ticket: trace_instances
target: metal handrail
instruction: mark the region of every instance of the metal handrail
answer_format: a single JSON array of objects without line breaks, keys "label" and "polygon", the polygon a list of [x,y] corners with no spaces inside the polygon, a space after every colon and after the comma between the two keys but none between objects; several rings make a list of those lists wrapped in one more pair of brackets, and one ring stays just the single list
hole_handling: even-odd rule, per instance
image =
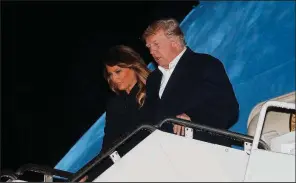
[{"label": "metal handrail", "polygon": [[71,182],[77,182],[89,171],[103,160],[110,155],[119,147],[132,137],[141,130],[149,130],[152,134],[152,132],[157,129],[154,126],[150,125],[142,125],[139,127],[131,133],[129,134],[120,141],[114,145],[111,149],[109,149],[106,153],[100,154],[88,163],[85,167],[81,169],[76,173],[73,176],[70,181]]},{"label": "metal handrail", "polygon": [[283,108],[295,110],[295,104],[291,103],[275,101],[268,101],[263,105],[259,114],[259,117],[257,125],[256,130],[254,137],[252,148],[251,150],[254,151],[252,150],[258,149],[258,144],[260,144],[259,138],[260,139],[263,128],[263,124],[264,126],[267,110],[270,106],[271,107]]},{"label": "metal handrail", "polygon": [[7,178],[11,180],[17,180],[18,178],[16,174],[14,172],[10,171],[3,171],[0,177],[0,181],[1,183],[3,178]]},{"label": "metal handrail", "polygon": [[15,173],[17,177],[22,176],[25,172],[29,171],[30,172],[34,172],[39,173],[44,175],[48,175],[57,176],[69,179],[73,174],[69,172],[61,170],[55,169],[49,168],[51,167],[37,165],[35,164],[26,164],[18,169]]},{"label": "metal handrail", "polygon": [[[84,175],[94,167],[97,165],[104,159],[113,153],[117,148],[123,144],[134,135],[139,131],[143,129],[147,129],[151,132],[152,132],[156,129],[160,129],[164,123],[173,123],[181,125],[195,129],[198,129],[230,137],[239,139],[243,141],[251,142],[253,141],[253,137],[248,135],[245,135],[221,129],[214,128],[206,125],[203,125],[189,121],[177,118],[166,118],[158,123],[158,124],[153,126],[149,125],[143,125],[138,128],[128,135],[123,139],[117,143],[110,149],[105,153],[101,154],[100,154],[91,161],[83,168],[73,175],[73,176],[70,181],[72,182],[76,182],[80,180]],[[264,141],[260,140],[259,144],[261,145],[263,149],[268,150],[270,150],[270,148]]]},{"label": "metal handrail", "polygon": [[[164,123],[174,123],[188,127],[190,127],[196,129],[200,129],[206,131],[211,132],[222,135],[234,138],[240,139],[243,141],[251,142],[255,139],[254,138],[253,136],[245,135],[238,133],[221,129],[214,128],[206,125],[202,125],[197,123],[177,118],[166,118],[156,125],[156,128],[161,128]],[[270,148],[264,141],[260,140],[259,143],[263,149],[268,150],[270,150]]]}]

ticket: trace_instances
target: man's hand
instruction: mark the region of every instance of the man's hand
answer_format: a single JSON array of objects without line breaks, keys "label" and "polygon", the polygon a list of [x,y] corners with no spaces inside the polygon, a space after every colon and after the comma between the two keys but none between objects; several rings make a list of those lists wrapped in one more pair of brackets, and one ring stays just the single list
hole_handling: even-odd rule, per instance
[{"label": "man's hand", "polygon": [[173,129],[174,133],[178,135],[184,136],[185,134],[185,127],[180,125],[174,124]]},{"label": "man's hand", "polygon": [[[183,136],[185,135],[185,127],[181,125],[174,124],[173,130],[175,134]],[[179,115],[178,115],[175,117],[186,120],[191,121],[191,118],[187,115],[184,113]]]},{"label": "man's hand", "polygon": [[187,114],[183,113],[182,114],[175,116],[178,118],[186,120],[191,121],[191,119]]}]

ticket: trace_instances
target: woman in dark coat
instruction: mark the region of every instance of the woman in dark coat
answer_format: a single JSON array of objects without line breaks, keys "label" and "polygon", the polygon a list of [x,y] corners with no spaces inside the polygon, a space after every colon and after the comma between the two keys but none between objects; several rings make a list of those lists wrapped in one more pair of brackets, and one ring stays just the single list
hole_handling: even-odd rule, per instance
[{"label": "woman in dark coat", "polygon": [[[145,87],[147,78],[150,73],[145,63],[139,54],[130,47],[122,45],[118,45],[110,49],[104,61],[105,66],[104,71],[104,76],[108,83],[112,91],[114,91],[116,95],[108,100],[106,112],[106,122],[104,131],[105,135],[103,141],[103,146],[101,152],[102,153],[107,151],[119,140],[127,133],[131,132],[142,124],[144,115],[142,115],[143,111],[141,111],[145,101],[146,93],[146,89]],[[96,169],[88,173],[88,175],[83,177],[79,182],[85,182],[89,178],[94,179],[97,175]],[[101,165],[99,166],[104,169],[111,165]]]},{"label": "woman in dark coat", "polygon": [[121,138],[125,134],[134,130],[143,123],[140,119],[140,111],[145,102],[146,90],[145,88],[146,80],[150,72],[145,63],[139,54],[131,48],[123,45],[119,45],[110,49],[104,61],[105,66],[104,75],[112,91],[116,93],[115,97],[110,98],[107,105],[106,113],[105,136],[103,140],[103,147],[101,152],[104,152],[113,146],[113,144]]}]

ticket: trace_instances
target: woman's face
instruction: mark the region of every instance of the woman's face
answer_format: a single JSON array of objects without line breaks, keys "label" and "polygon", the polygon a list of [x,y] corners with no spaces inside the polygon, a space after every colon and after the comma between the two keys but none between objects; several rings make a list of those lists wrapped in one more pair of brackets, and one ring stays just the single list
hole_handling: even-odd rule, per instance
[{"label": "woman's face", "polygon": [[123,68],[116,65],[114,66],[106,66],[107,73],[110,80],[118,90],[125,91],[126,91],[128,94],[137,81],[136,75],[134,71],[135,70],[133,70],[129,68]]}]

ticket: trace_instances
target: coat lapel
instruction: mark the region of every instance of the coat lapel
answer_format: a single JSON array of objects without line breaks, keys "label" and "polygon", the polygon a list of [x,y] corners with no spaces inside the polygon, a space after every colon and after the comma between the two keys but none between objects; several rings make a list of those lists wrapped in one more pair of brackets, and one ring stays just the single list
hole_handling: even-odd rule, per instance
[{"label": "coat lapel", "polygon": [[[187,71],[186,73],[188,58],[189,60],[192,51],[187,46],[187,49],[183,55],[180,59],[173,72],[164,90],[161,100],[163,101],[169,99],[171,95],[169,94],[173,91],[179,90],[183,88],[185,86],[182,86],[182,79],[184,79],[184,77],[182,76],[186,75]],[[160,80],[161,82],[161,78],[160,76]],[[160,87],[160,82],[159,85]],[[159,92],[159,87],[158,90]]]},{"label": "coat lapel", "polygon": [[155,74],[154,81],[151,83],[156,83],[150,86],[154,88],[150,90],[153,91],[153,96],[155,96],[158,100],[159,98],[159,92],[162,76],[162,75],[161,71],[157,68],[156,69],[157,72]]}]

